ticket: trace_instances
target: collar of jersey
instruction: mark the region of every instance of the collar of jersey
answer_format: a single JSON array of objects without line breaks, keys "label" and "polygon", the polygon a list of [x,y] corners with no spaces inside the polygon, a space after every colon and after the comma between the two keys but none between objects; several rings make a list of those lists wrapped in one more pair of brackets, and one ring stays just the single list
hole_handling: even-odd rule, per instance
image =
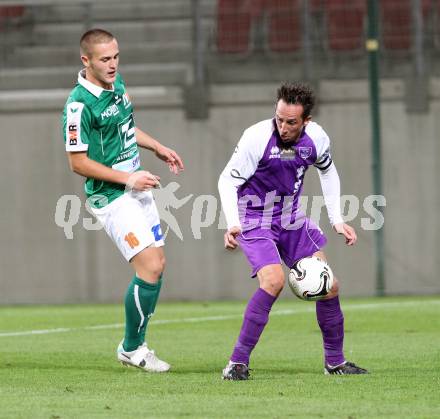
[{"label": "collar of jersey", "polygon": [[99,97],[103,91],[109,91],[113,92],[114,91],[114,87],[110,90],[108,90],[96,85],[93,83],[89,81],[84,77],[83,72],[85,72],[85,68],[78,73],[78,83],[98,98],[100,98]]}]

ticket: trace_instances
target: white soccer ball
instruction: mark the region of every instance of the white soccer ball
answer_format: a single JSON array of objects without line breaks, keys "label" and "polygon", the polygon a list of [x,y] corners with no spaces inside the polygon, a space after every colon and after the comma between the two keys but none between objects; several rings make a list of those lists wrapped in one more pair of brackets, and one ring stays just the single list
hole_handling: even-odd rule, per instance
[{"label": "white soccer ball", "polygon": [[288,282],[293,293],[300,299],[310,301],[315,301],[323,299],[329,292],[333,285],[334,276],[331,269],[325,261],[315,256],[300,259],[294,264],[289,273]]}]

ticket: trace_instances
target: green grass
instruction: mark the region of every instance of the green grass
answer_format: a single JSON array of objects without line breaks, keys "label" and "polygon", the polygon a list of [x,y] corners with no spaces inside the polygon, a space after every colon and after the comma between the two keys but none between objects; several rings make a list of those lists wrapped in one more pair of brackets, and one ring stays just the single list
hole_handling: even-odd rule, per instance
[{"label": "green grass", "polygon": [[[322,370],[322,344],[316,323],[313,304],[292,299],[279,301],[274,308],[270,321],[252,357],[252,379],[247,382],[223,382],[219,376],[230,354],[239,330],[245,302],[197,303],[160,303],[148,330],[149,344],[161,357],[173,365],[172,372],[165,374],[146,374],[139,370],[123,368],[115,360],[115,350],[124,330],[120,327],[92,330],[90,326],[109,325],[123,322],[122,305],[89,305],[10,307],[0,308],[0,418],[146,418],[155,417],[226,418],[253,417],[276,418],[293,417],[316,418],[440,418],[440,297],[420,297],[416,298],[343,299],[346,330],[345,349],[346,357],[371,371],[368,376],[324,376]],[[65,332],[6,337],[5,333],[66,327]],[[184,319],[208,318],[200,321],[188,321]]]}]

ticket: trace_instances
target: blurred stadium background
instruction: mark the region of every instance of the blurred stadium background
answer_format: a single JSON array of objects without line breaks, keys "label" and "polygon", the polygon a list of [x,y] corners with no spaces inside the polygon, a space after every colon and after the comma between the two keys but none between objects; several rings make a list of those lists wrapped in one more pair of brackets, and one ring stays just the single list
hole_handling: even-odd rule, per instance
[{"label": "blurred stadium background", "polygon": [[[217,179],[244,129],[255,122],[272,116],[276,86],[283,80],[305,80],[315,88],[319,103],[313,118],[325,128],[332,140],[333,156],[342,180],[342,193],[360,198],[359,215],[351,222],[359,233],[359,245],[349,250],[329,228],[324,209],[320,224],[330,237],[326,251],[333,269],[343,282],[343,295],[368,296],[377,294],[377,259],[384,258],[384,294],[440,294],[437,261],[440,238],[440,190],[435,179],[439,172],[440,92],[440,0],[378,0],[377,24],[379,47],[382,188],[387,204],[384,211],[383,250],[377,252],[375,233],[361,228],[361,218],[370,218],[362,205],[365,198],[373,193],[374,157],[370,117],[369,66],[366,46],[368,21],[367,0],[137,0],[113,1],[19,0],[12,2],[0,1],[0,119],[2,143],[0,191],[1,195],[0,238],[0,304],[29,303],[104,302],[120,301],[132,272],[103,231],[86,231],[82,179],[70,172],[65,155],[60,122],[63,105],[80,69],[78,42],[81,35],[88,28],[101,27],[114,33],[120,42],[122,73],[135,106],[137,124],[162,142],[176,149],[186,161],[186,171],[177,179],[168,174],[167,169],[151,155],[143,152],[143,166],[162,176],[162,185],[177,182],[175,195],[179,200],[194,194],[184,206],[169,209],[181,228],[183,241],[172,231],[168,233],[166,283],[161,298],[174,300],[244,298],[254,286],[242,253],[228,254],[223,248],[223,231],[218,228],[220,216],[219,202],[206,196],[217,196]],[[70,240],[54,220],[58,200],[64,195],[79,195],[83,205]],[[320,195],[318,175],[312,173],[307,176],[305,195]],[[201,207],[217,205],[215,220]],[[205,227],[195,229],[199,211]],[[66,219],[75,219],[74,211],[67,212]]]}]

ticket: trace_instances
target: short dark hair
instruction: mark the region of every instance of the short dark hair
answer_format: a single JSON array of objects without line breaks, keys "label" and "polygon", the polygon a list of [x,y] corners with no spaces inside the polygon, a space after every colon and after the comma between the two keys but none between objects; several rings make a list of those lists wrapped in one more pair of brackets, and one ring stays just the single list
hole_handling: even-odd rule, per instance
[{"label": "short dark hair", "polygon": [[315,104],[315,98],[312,91],[310,87],[304,84],[300,83],[284,83],[277,89],[277,104],[281,100],[288,104],[298,104],[303,106],[303,119],[309,117],[313,108]]},{"label": "short dark hair", "polygon": [[97,44],[110,42],[115,39],[114,35],[107,31],[99,28],[95,28],[87,31],[82,36],[80,42],[80,50],[82,55],[90,56],[91,50],[91,46]]}]

